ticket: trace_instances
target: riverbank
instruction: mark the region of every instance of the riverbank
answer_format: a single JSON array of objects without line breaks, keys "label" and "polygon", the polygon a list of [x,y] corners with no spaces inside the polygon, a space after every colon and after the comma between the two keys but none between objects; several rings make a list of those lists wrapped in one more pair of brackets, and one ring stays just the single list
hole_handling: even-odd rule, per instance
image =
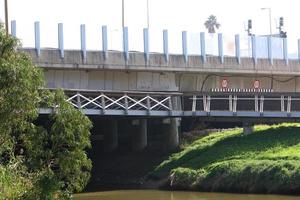
[{"label": "riverbank", "polygon": [[152,177],[160,178],[169,176],[168,186],[172,189],[206,191],[230,192],[249,193],[269,193],[300,194],[300,124],[283,124],[270,126],[264,125],[255,126],[255,130],[253,134],[249,135],[242,135],[242,129],[236,129],[214,133],[197,140],[180,152],[172,155],[170,158],[160,164],[152,173]]}]

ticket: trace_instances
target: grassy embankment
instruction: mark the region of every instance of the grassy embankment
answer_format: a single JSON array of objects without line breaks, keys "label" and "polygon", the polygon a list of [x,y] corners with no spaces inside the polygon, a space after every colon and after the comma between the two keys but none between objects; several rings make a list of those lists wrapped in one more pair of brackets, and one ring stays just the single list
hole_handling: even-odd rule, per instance
[{"label": "grassy embankment", "polygon": [[300,124],[283,124],[270,126],[265,125],[255,126],[255,132],[250,135],[242,135],[242,129],[237,129],[215,133],[197,140],[180,152],[173,155],[167,160],[162,163],[154,170],[153,175],[158,177],[162,177],[169,174],[170,186],[173,189],[180,189],[206,191],[253,193],[300,193]]}]

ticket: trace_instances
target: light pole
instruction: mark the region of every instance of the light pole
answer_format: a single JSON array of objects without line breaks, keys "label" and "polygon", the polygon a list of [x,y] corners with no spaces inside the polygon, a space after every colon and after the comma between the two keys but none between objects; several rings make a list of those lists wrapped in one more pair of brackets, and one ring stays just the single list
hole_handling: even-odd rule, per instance
[{"label": "light pole", "polygon": [[149,31],[149,0],[147,0],[147,27]]},{"label": "light pole", "polygon": [[124,28],[124,0],[122,0],[122,28]]},{"label": "light pole", "polygon": [[8,35],[8,31],[9,33],[8,28],[8,5],[7,0],[5,0],[4,5],[5,3],[5,23],[6,35]]},{"label": "light pole", "polygon": [[267,7],[265,8],[261,8],[261,10],[268,10],[269,12],[269,23],[270,31],[270,35],[272,38],[272,21],[271,8]]}]

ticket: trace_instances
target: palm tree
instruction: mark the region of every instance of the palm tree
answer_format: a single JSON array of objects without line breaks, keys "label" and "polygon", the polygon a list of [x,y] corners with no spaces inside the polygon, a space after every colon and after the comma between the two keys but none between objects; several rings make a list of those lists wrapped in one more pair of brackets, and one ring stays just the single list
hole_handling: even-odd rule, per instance
[{"label": "palm tree", "polygon": [[221,25],[221,24],[217,22],[217,20],[216,16],[212,15],[210,15],[207,20],[206,20],[204,24],[207,29],[208,29],[208,33],[211,33],[212,34],[216,32],[216,29],[219,29]]}]

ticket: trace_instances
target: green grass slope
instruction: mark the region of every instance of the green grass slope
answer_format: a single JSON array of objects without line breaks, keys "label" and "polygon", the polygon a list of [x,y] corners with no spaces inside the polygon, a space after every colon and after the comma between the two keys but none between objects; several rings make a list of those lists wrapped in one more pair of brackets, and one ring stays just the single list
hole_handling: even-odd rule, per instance
[{"label": "green grass slope", "polygon": [[167,160],[162,163],[154,170],[153,175],[160,177],[169,174],[170,186],[174,189],[188,189],[206,191],[237,192],[254,193],[300,193],[300,124],[288,124],[284,124],[269,126],[263,125],[255,126],[255,132],[250,135],[242,135],[242,129],[236,129],[212,134],[196,141],[182,151],[173,155]]}]

